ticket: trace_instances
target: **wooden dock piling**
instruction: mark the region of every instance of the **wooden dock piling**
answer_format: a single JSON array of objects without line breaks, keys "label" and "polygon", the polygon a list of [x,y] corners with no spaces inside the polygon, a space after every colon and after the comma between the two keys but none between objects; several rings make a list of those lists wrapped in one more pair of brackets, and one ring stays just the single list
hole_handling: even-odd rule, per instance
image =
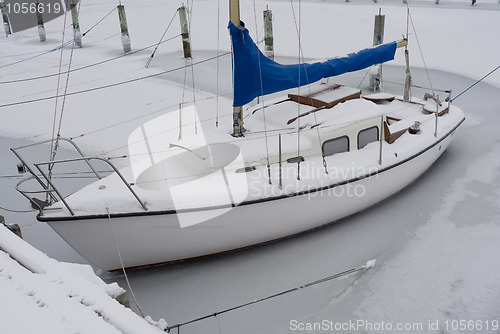
[{"label": "wooden dock piling", "polygon": [[74,36],[74,46],[80,48],[82,48],[82,35],[80,31],[79,21],[78,16],[78,11],[77,4],[71,2],[70,7],[72,17]]},{"label": "wooden dock piling", "polygon": [[40,3],[38,2],[37,1],[35,5],[36,11],[36,15],[38,27],[38,31],[40,40],[40,42],[45,42],[46,40],[46,34],[44,26],[43,17],[42,11],[40,11]]},{"label": "wooden dock piling", "polygon": [[183,44],[184,58],[190,58],[192,57],[189,32],[189,27],[187,17],[186,8],[183,4],[178,10],[180,19],[181,30],[182,42]]},{"label": "wooden dock piling", "polygon": [[6,6],[4,2],[0,2],[0,8],[2,15],[4,26],[6,36],[8,37],[8,35],[12,34],[11,30],[10,23],[7,11]]},{"label": "wooden dock piling", "polygon": [[264,23],[264,36],[265,50],[265,54],[269,59],[274,60],[274,50],[273,37],[272,16],[272,11],[267,8],[263,11]]},{"label": "wooden dock piling", "polygon": [[131,47],[130,34],[129,36],[127,21],[124,6],[120,4],[120,5],[117,6],[118,12],[121,31],[121,39],[124,52],[127,53],[131,51]]},{"label": "wooden dock piling", "polygon": [[22,239],[22,233],[19,225],[17,224],[7,225],[3,216],[0,215],[0,225],[4,225],[6,227],[15,234]]},{"label": "wooden dock piling", "polygon": [[[385,15],[381,15],[381,11],[379,8],[379,14],[375,16],[374,29],[373,42],[373,46],[376,46],[382,44],[384,39],[385,19]],[[369,86],[375,92],[382,90],[382,64],[374,65],[374,69],[370,75],[370,82]]]}]

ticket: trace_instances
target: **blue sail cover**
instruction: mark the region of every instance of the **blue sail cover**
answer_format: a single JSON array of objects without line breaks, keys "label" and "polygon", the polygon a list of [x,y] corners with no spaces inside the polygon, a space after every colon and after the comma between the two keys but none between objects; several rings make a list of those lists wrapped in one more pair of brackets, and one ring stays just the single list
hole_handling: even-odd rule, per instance
[{"label": "blue sail cover", "polygon": [[234,95],[233,106],[241,106],[252,101],[256,97],[312,83],[325,78],[363,69],[373,65],[393,60],[397,46],[396,42],[381,45],[350,54],[344,57],[328,59],[322,62],[308,63],[289,65],[282,65],[264,56],[251,38],[247,29],[240,29],[230,22],[228,26],[230,32],[233,49],[233,73]]}]

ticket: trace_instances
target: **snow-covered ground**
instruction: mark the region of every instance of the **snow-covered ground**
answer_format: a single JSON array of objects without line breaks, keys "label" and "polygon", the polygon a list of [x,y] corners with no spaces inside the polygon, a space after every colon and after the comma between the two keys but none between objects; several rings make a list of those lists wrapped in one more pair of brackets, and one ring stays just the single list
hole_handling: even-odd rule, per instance
[{"label": "snow-covered ground", "polygon": [[2,330],[6,333],[25,333],[35,330],[41,333],[106,333],[127,334],[162,333],[167,324],[162,319],[159,323],[150,323],[116,301],[125,291],[115,283],[107,284],[94,274],[91,267],[87,265],[59,262],[47,256],[19,238],[5,227],[0,224],[0,290],[4,304],[2,315]]},{"label": "snow-covered ground", "polygon": [[[164,318],[171,324],[185,321],[288,289],[377,259],[377,266],[362,274],[326,283],[181,328],[192,333],[274,333],[307,332],[300,327],[316,323],[359,324],[360,328],[347,327],[346,332],[388,332],[381,324],[422,324],[405,332],[452,332],[465,322],[470,333],[493,333],[495,321],[500,320],[500,156],[500,69],[453,102],[465,111],[467,119],[450,147],[430,171],[402,192],[377,206],[325,228],[274,244],[222,257],[130,272],[130,280],[140,306],[155,319]],[[116,156],[126,152],[127,136],[138,125],[163,113],[175,110],[180,102],[196,99],[198,112],[216,116],[217,105],[221,117],[231,117],[229,56],[222,57],[219,64],[222,71],[217,85],[216,60],[197,65],[194,74],[182,70],[130,83],[86,93],[77,92],[150,75],[184,66],[179,37],[160,45],[149,68],[144,68],[153,48],[92,67],[73,72],[69,78],[68,93],[78,93],[67,97],[61,130],[63,136],[72,137],[90,153]],[[411,17],[417,33],[410,28],[410,51],[415,85],[429,86],[420,50],[423,54],[434,87],[453,90],[455,96],[499,65],[500,4],[496,1],[479,1],[473,7],[466,1],[416,2],[411,4]],[[0,147],[0,207],[27,210],[27,203],[14,189],[15,182],[15,160],[8,148],[30,141],[50,138],[54,122],[54,100],[6,106],[12,103],[56,95],[57,77],[11,83],[6,82],[57,73],[60,53],[55,52],[28,59],[61,44],[62,17],[46,24],[48,42],[41,44],[35,29],[0,38],[0,128],[2,136]],[[310,0],[301,3],[301,32],[304,57],[311,59],[340,55],[369,46],[373,36],[373,17],[381,8],[386,17],[385,41],[400,39],[406,31],[406,6],[398,1],[373,1],[331,2]],[[206,0],[194,3],[192,9],[192,40],[194,63],[214,56],[230,51],[226,28],[227,6],[225,1]],[[133,51],[156,44],[181,2],[147,0],[135,3],[125,3]],[[242,18],[251,32],[257,31],[262,40],[262,11],[268,4],[274,15],[275,50],[278,58],[288,62],[298,55],[294,21],[289,1],[260,1],[242,3]],[[117,15],[113,14],[88,33],[83,40],[84,48],[73,50],[72,69],[120,56],[122,52]],[[34,213],[11,213],[0,210],[8,222],[21,224],[26,240],[57,260],[85,263],[83,259],[64,243],[47,225],[35,222]],[[90,0],[82,2],[80,24],[84,32],[106,15],[117,3],[107,1]],[[384,67],[385,80],[402,82],[404,58],[399,51],[396,60]],[[341,76],[336,82],[357,86],[365,76],[364,72]],[[100,272],[104,280],[126,286],[122,275]],[[23,332],[14,322],[2,317],[2,328],[11,333]],[[176,16],[164,39],[179,35],[178,20]],[[386,83],[385,90],[401,95],[402,86]],[[196,92],[182,90],[184,79],[189,87],[194,76]],[[3,310],[13,304],[8,298],[0,298]],[[72,50],[66,48],[63,55],[66,68]],[[48,160],[48,155],[36,150],[37,159]],[[67,78],[61,76],[61,94]],[[298,4],[294,1],[295,13],[298,19]]]}]

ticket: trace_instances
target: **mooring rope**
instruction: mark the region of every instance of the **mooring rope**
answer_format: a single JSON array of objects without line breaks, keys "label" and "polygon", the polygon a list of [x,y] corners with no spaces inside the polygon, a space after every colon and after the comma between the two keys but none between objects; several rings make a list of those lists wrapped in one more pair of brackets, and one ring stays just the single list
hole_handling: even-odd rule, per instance
[{"label": "mooring rope", "polygon": [[159,46],[159,45],[163,43],[162,41],[164,37],[171,25],[174,19],[177,14],[177,12],[176,10],[168,25],[161,37],[159,42],[157,44],[151,55],[146,64],[145,67],[148,68]]},{"label": "mooring rope", "polygon": [[430,76],[427,65],[426,64],[422,49],[418,37],[413,20],[413,19],[409,11],[408,12],[407,21],[409,17],[415,36],[415,39],[417,43],[421,56],[428,79],[433,95],[435,95],[435,93]]},{"label": "mooring rope", "polygon": [[30,212],[39,211],[34,209],[28,210],[16,210],[7,208],[0,206],[0,210],[3,210],[8,212],[19,213],[26,213]]},{"label": "mooring rope", "polygon": [[177,328],[178,330],[183,326],[213,317],[239,309],[245,307],[262,302],[278,297],[307,288],[329,281],[345,276],[374,267],[376,260],[370,260],[360,267],[351,269],[314,281],[305,284],[262,298],[233,307],[198,318],[182,323],[167,327],[165,330],[166,332],[170,332],[170,330]]},{"label": "mooring rope", "polygon": [[[142,80],[159,76],[165,74],[174,72],[183,69],[187,66],[181,66],[176,68],[159,72],[144,76],[132,79],[126,80],[111,84],[101,86],[68,93],[65,95],[68,96],[75,95],[94,91],[113,87],[135,82]],[[4,104],[0,104],[0,108],[42,101],[57,98],[63,95],[54,95],[51,96],[26,100]],[[223,57],[231,54],[231,52],[225,52],[225,53],[212,57],[200,60],[193,63],[193,65],[197,65],[214,60],[219,57]]]},{"label": "mooring rope", "polygon": [[[115,60],[135,54],[151,48],[159,44],[155,42],[155,44],[133,51],[114,57],[110,58],[94,63],[89,64],[78,68],[73,69],[69,71],[62,72],[61,74],[65,74],[78,71],[106,63]],[[4,81],[0,81],[0,85],[5,84],[17,83],[42,79],[53,77],[59,75],[59,73],[50,74],[36,77],[13,80]],[[161,41],[160,44],[168,42],[180,36],[182,36],[179,34],[168,39]],[[121,33],[117,33],[105,39],[111,38]],[[73,43],[73,40],[69,40],[71,41],[64,43],[66,44]]]},{"label": "mooring rope", "polygon": [[[45,51],[38,53],[34,56],[19,60],[12,63],[7,64],[0,66],[0,68],[2,68],[10,66],[17,64],[34,59],[41,56],[57,51],[73,43],[75,39],[71,39],[71,40],[62,43],[62,44],[55,48]],[[98,22],[84,33],[82,34],[82,38],[83,37],[90,31],[100,23],[116,9],[116,6],[114,9]],[[64,25],[65,27],[66,20],[66,16],[67,12],[65,12]],[[63,37],[64,35],[65,28],[63,31]]]},{"label": "mooring rope", "polygon": [[73,43],[73,40],[69,40],[62,45],[52,49],[38,53],[34,56],[19,60],[12,63],[10,63],[0,66],[0,69],[6,67],[14,65],[27,61],[31,60],[44,55],[47,54],[57,51],[61,48]]},{"label": "mooring rope", "polygon": [[121,254],[119,248],[117,239],[110,215],[109,209],[110,208],[106,207],[107,214],[109,223],[110,223],[111,228],[114,240],[114,242],[119,258],[121,266],[122,271],[123,271],[126,282],[132,296],[135,304],[138,309],[140,312],[142,317],[145,318],[144,314],[141,308],[138,303],[132,288],[126,272]]},{"label": "mooring rope", "polygon": [[[84,36],[94,28],[98,25],[106,18],[118,8],[116,7],[113,8],[113,9],[100,20],[85,32],[81,35]],[[80,4],[79,5],[80,7]]]},{"label": "mooring rope", "polygon": [[500,68],[500,65],[495,68],[495,69],[491,71],[480,79],[463,91],[454,98],[449,101],[452,102],[458,98],[472,88],[487,77],[496,71]]}]

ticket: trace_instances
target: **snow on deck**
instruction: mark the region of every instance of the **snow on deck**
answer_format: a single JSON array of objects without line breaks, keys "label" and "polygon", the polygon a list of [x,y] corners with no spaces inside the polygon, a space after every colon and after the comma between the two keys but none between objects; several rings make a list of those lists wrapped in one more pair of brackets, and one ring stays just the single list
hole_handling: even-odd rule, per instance
[{"label": "snow on deck", "polygon": [[146,321],[114,299],[125,291],[115,283],[107,284],[94,274],[91,266],[59,262],[50,258],[21,239],[0,224],[0,296],[2,333],[17,334],[34,332],[38,333],[79,334],[146,334],[163,333],[164,331]]},{"label": "snow on deck", "polygon": [[[286,163],[286,159],[297,155],[297,129],[286,125],[288,119],[297,115],[297,107],[301,108],[300,113],[315,109],[310,106],[302,106],[292,102],[279,103],[258,111],[253,115],[250,111],[245,123],[248,130],[243,139],[235,139],[218,129],[199,126],[205,133],[172,142],[167,137],[153,136],[161,139],[157,145],[152,145],[153,141],[146,137],[148,145],[143,145],[155,153],[136,163],[147,165],[140,168],[141,173],[133,172],[134,166],[122,169],[123,176],[131,183],[135,183],[133,188],[150,211],[158,211],[187,209],[238,204],[246,200],[259,200],[271,194],[280,196],[337,183],[353,176],[384,168],[410,157],[436,141],[434,136],[435,116],[421,112],[422,103],[406,103],[397,100],[379,105],[363,99],[354,99],[300,118],[306,127],[300,131],[300,155],[306,159],[301,165],[301,181],[296,181],[296,164]],[[379,144],[371,144],[359,150],[351,146],[351,152],[325,157],[331,173],[325,174],[320,149],[322,143],[326,140],[350,133],[349,126],[371,119],[380,118],[381,115],[390,115],[401,120],[389,126],[392,133],[412,126],[416,120],[421,122],[421,133],[416,137],[407,133],[393,144],[383,143],[384,160],[379,165]],[[89,185],[66,198],[67,204],[80,216],[112,213],[144,212],[141,205],[117,175],[111,175]],[[463,117],[463,112],[454,106],[450,113],[439,117],[439,136],[445,136]],[[44,216],[67,216],[68,212],[62,202],[57,202],[44,212]],[[278,133],[282,134],[283,174],[283,188],[279,189],[279,142]],[[266,151],[269,155],[270,171],[272,182],[270,186],[266,164]],[[246,166],[252,166],[257,169],[249,173],[235,172]],[[210,151],[202,145],[210,142]],[[264,133],[266,119],[268,135]],[[211,196],[205,196],[208,188]],[[169,148],[170,143],[177,145]]]}]

